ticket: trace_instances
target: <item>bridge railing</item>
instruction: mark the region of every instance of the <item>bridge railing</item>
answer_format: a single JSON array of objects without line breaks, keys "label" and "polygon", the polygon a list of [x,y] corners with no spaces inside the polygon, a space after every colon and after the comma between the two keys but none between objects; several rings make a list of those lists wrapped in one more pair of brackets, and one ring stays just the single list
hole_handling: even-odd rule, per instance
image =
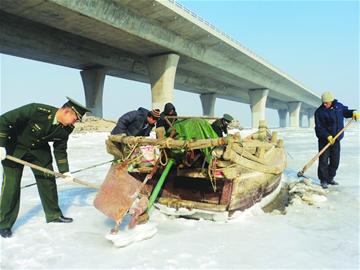
[{"label": "bridge railing", "polygon": [[246,51],[249,56],[251,56],[256,59],[264,65],[271,69],[272,69],[294,83],[301,87],[305,89],[309,92],[315,95],[317,95],[315,93],[304,86],[298,81],[293,78],[289,75],[272,65],[265,59],[244,46],[237,40],[233,38],[229,35],[204,19],[200,16],[180,3],[175,0],[169,0],[167,1],[175,5],[195,18],[205,24],[211,28],[219,34],[228,39],[232,42],[239,46],[242,50]]},{"label": "bridge railing", "polygon": [[253,52],[247,48],[243,46],[240,42],[233,38],[225,32],[219,29],[215,26],[194,12],[175,0],[167,0],[170,2],[173,4],[174,4],[186,12],[205,24],[223,36],[229,39],[233,42],[240,46],[240,47],[244,49],[248,52],[254,55],[259,58],[261,58],[264,60],[266,60],[257,55]]}]

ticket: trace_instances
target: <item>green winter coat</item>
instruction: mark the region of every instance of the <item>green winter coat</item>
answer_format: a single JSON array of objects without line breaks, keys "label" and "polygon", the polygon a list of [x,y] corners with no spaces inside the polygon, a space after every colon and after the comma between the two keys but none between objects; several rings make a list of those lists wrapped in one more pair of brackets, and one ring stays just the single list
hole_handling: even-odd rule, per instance
[{"label": "green winter coat", "polygon": [[61,173],[69,171],[67,155],[67,143],[69,135],[73,130],[75,126],[64,126],[60,124],[53,125],[55,114],[58,108],[43,104],[31,103],[8,112],[0,116],[0,146],[5,147],[8,155],[22,159],[26,154],[30,154],[38,160],[40,164],[46,165],[52,162],[52,156],[48,142],[53,142],[54,154],[58,168]]}]

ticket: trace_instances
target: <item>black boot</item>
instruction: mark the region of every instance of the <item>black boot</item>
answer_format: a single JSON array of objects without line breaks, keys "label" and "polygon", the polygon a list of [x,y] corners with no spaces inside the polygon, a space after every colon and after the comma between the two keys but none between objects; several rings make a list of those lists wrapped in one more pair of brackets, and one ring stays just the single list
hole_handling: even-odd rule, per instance
[{"label": "black boot", "polygon": [[0,229],[0,235],[4,238],[10,238],[12,236],[12,232],[10,228],[5,228],[7,229]]},{"label": "black boot", "polygon": [[327,183],[331,185],[338,185],[338,183],[332,179],[330,179]]},{"label": "black boot", "polygon": [[49,222],[60,223],[69,223],[73,222],[73,219],[68,217],[64,217],[62,214],[61,216]]},{"label": "black boot", "polygon": [[325,181],[321,181],[321,185],[323,189],[327,189],[328,187],[327,182]]}]

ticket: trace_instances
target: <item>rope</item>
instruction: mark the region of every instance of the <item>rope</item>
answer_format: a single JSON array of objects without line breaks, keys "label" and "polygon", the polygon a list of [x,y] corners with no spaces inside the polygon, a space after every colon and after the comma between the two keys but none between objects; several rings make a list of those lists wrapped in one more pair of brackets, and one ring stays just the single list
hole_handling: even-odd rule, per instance
[{"label": "rope", "polygon": [[170,148],[169,142],[171,139],[172,138],[167,138],[165,141],[166,148]]},{"label": "rope", "polygon": [[[160,165],[164,166],[168,163],[168,159],[167,154],[165,149],[161,149],[160,151],[160,155],[159,160]],[[163,156],[165,159],[165,161],[163,161]]]},{"label": "rope", "polygon": [[210,181],[211,184],[214,192],[216,192],[217,189],[215,177],[213,171],[214,171],[213,167],[213,163],[217,160],[212,158],[209,163],[208,170],[208,174]]},{"label": "rope", "polygon": [[129,164],[133,163],[138,160],[143,156],[143,153],[140,154],[131,160],[128,161],[128,165],[131,165]]},{"label": "rope", "polygon": [[[125,159],[124,161],[129,159],[130,157],[131,156],[138,145],[138,143],[136,143],[134,147],[132,149],[128,155]],[[130,145],[127,146],[130,147]]]}]

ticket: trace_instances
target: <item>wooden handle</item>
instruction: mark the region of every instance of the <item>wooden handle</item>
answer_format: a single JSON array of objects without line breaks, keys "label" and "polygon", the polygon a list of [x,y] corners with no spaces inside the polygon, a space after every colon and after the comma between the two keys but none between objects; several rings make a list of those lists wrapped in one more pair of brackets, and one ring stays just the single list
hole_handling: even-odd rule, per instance
[{"label": "wooden handle", "polygon": [[[298,172],[298,176],[303,176],[304,172],[310,167],[311,167],[314,162],[332,145],[329,143],[324,147],[322,148],[320,152],[316,155],[304,166],[302,170]],[[345,127],[338,132],[334,138],[335,141],[350,125],[353,121],[353,119],[351,119],[345,126]]]},{"label": "wooden handle", "polygon": [[[29,167],[48,174],[58,177],[62,178],[66,178],[67,176],[61,173],[50,170],[23,160],[9,155],[7,155],[6,158],[7,159],[15,162]],[[100,185],[95,184],[87,182],[86,181],[75,178],[73,180],[74,182],[91,188],[98,189],[100,188]]]},{"label": "wooden handle", "polygon": [[166,116],[163,118],[168,119],[204,119],[215,120],[220,119],[219,117],[203,116]]}]

